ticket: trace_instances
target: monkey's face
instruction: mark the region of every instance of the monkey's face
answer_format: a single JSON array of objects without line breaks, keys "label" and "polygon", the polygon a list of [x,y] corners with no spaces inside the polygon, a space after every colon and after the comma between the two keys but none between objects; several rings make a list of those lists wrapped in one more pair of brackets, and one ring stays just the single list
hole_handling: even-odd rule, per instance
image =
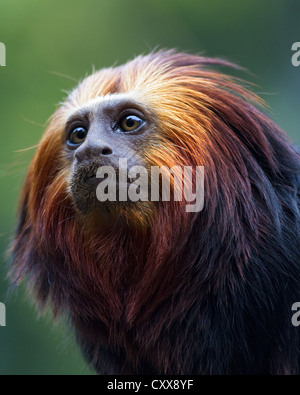
[{"label": "monkey's face", "polygon": [[[197,64],[182,65],[181,60],[175,57],[171,62],[160,56],[150,55],[146,57],[137,58],[123,66],[98,71],[83,80],[70,94],[60,108],[55,112],[38,148],[28,174],[28,198],[31,215],[35,218],[41,212],[45,223],[50,221],[54,224],[58,219],[78,217],[101,218],[108,213],[108,220],[114,214],[121,218],[124,213],[126,220],[134,218],[145,225],[150,217],[155,221],[154,216],[158,209],[164,214],[170,209],[172,213],[185,209],[185,201],[175,201],[172,196],[169,201],[160,198],[161,189],[158,180],[159,199],[152,199],[152,183],[153,179],[151,170],[155,167],[160,169],[178,167],[211,165],[211,147],[210,138],[213,126],[211,120],[211,85],[210,78],[214,78],[218,84],[218,75],[209,75],[204,79],[205,73],[197,70]],[[147,185],[143,188],[133,185],[136,179]],[[138,199],[139,192],[148,192],[148,197]],[[174,182],[170,177],[169,187],[175,191]]]},{"label": "monkey's face", "polygon": [[[97,209],[111,212],[121,207],[127,207],[133,204],[128,196],[127,191],[134,179],[128,176],[128,170],[134,166],[141,166],[146,169],[150,166],[146,158],[147,153],[155,138],[155,124],[153,115],[143,106],[125,94],[111,94],[91,100],[70,115],[66,123],[63,138],[63,149],[69,165],[69,189],[77,208],[83,215]],[[125,193],[122,199],[120,191]],[[102,190],[103,196],[100,196]]]}]

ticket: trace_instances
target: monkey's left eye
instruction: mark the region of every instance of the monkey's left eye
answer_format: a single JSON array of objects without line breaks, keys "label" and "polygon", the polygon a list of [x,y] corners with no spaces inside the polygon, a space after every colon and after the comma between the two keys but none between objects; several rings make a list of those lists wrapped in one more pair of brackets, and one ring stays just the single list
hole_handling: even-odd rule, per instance
[{"label": "monkey's left eye", "polygon": [[81,127],[75,127],[71,132],[68,139],[68,143],[72,145],[78,145],[82,143],[85,139],[87,134],[87,130],[85,128]]},{"label": "monkey's left eye", "polygon": [[135,115],[126,115],[128,116],[124,116],[119,123],[119,129],[123,132],[128,132],[135,131],[141,127],[144,123],[144,122],[142,119]]}]

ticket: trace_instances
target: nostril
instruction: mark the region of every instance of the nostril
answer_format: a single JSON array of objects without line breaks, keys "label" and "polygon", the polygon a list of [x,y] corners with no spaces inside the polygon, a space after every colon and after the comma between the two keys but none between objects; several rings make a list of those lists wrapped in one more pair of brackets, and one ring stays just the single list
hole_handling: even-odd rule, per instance
[{"label": "nostril", "polygon": [[112,154],[112,150],[110,148],[106,147],[104,148],[102,148],[101,153],[101,155],[106,155],[104,156],[110,155]]}]

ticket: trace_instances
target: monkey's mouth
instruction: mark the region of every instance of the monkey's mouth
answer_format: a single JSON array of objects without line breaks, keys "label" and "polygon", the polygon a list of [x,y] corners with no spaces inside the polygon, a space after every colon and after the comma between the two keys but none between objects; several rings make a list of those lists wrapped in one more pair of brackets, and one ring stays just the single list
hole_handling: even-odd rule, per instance
[{"label": "monkey's mouth", "polygon": [[[131,177],[126,173],[126,179],[120,175],[120,168],[109,165],[111,166],[104,166],[110,170],[108,173],[104,172],[98,172],[98,171],[102,169],[103,165],[91,164],[86,166],[81,166],[73,170],[73,178],[79,183],[90,185],[98,184],[105,180],[109,179],[109,174],[113,174],[116,176],[111,180],[116,182],[116,184],[126,183],[130,184],[137,178]],[[106,174],[102,177],[102,173]]]},{"label": "monkey's mouth", "polygon": [[[97,173],[100,166],[92,165],[82,167],[77,167],[73,172],[70,184],[70,189],[76,206],[81,212],[86,213],[96,208],[100,208],[111,209],[117,205],[128,205],[132,202],[128,197],[128,192],[129,188],[136,179],[127,175],[126,178],[120,176],[118,169],[114,169],[113,175]],[[138,185],[135,188],[137,194],[141,191]]]},{"label": "monkey's mouth", "polygon": [[81,178],[81,182],[85,184],[92,185],[96,183],[97,181],[96,175],[97,171],[93,169],[87,169],[87,171],[82,171],[82,175],[81,176],[79,175]]},{"label": "monkey's mouth", "polygon": [[99,183],[105,179],[104,176],[102,179],[96,177],[97,171],[97,169],[88,169],[87,171],[83,173],[81,178],[83,183],[89,185],[94,185]]},{"label": "monkey's mouth", "polygon": [[[107,181],[108,177],[98,176],[97,173],[97,169],[88,169],[81,177],[81,181],[82,183],[87,185],[88,188],[88,186],[92,186],[97,187],[101,182],[106,181]],[[115,180],[111,180],[110,184],[112,185],[110,186],[114,186],[114,181],[117,188],[119,184],[124,184],[128,186],[128,187],[137,179],[134,177],[127,176],[126,180],[121,180],[117,171],[116,174]]]}]

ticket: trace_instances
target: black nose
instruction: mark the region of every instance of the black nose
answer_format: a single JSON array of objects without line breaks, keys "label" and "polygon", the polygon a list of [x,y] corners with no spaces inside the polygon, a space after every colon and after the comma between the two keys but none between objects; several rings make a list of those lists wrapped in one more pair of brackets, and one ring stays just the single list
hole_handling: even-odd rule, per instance
[{"label": "black nose", "polygon": [[75,158],[79,161],[93,161],[98,159],[102,156],[108,156],[113,154],[113,150],[106,144],[96,145],[86,144],[82,144],[75,152]]}]

